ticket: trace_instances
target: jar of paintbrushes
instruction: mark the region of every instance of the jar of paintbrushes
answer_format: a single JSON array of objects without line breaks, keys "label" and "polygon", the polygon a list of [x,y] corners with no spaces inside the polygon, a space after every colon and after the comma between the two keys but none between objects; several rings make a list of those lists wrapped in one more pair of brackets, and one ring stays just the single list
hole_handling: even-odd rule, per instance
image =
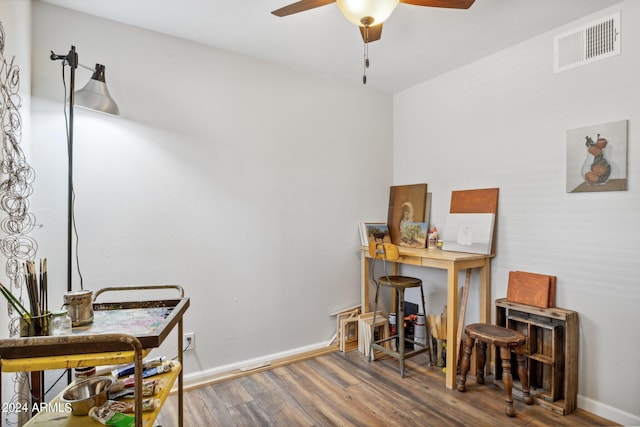
[{"label": "jar of paintbrushes", "polygon": [[20,337],[48,336],[50,331],[50,324],[51,316],[50,312],[45,314],[36,316],[30,316],[29,318],[21,317],[20,320]]},{"label": "jar of paintbrushes", "polygon": [[30,260],[23,263],[24,278],[24,282],[28,297],[30,310],[28,310],[12,292],[0,283],[0,291],[20,317],[20,336],[24,337],[33,336],[45,336],[49,335],[51,315],[48,308],[48,293],[47,278],[46,259],[40,261],[40,273],[37,273],[36,263]]}]

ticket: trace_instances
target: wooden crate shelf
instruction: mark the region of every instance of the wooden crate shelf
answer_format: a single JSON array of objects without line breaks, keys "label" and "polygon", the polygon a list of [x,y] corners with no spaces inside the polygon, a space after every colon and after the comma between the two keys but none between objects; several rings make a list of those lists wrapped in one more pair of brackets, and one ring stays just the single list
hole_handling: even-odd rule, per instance
[{"label": "wooden crate shelf", "polygon": [[[576,312],[559,308],[543,308],[511,302],[500,298],[496,303],[496,324],[520,331],[527,337],[526,347],[527,363],[531,393],[536,403],[563,415],[569,414],[576,409],[577,397],[579,341],[578,316]],[[517,371],[514,367],[512,374],[514,378],[514,395],[521,395],[521,385],[518,379]],[[500,363],[495,363],[495,382],[501,387],[502,368]],[[516,366],[515,359],[511,366]]]}]

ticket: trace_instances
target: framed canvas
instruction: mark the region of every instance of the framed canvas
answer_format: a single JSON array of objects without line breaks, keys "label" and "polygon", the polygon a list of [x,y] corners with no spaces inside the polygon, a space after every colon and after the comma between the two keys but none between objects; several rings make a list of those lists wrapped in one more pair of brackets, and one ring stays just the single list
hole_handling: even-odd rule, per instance
[{"label": "framed canvas", "polygon": [[402,226],[406,223],[425,222],[425,212],[427,208],[427,183],[419,184],[396,186],[391,186],[390,191],[387,223],[389,228],[391,243],[402,246],[401,235]]},{"label": "framed canvas", "polygon": [[402,225],[401,234],[401,245],[406,247],[419,248],[425,248],[427,241],[427,223],[406,222]]},{"label": "framed canvas", "polygon": [[374,234],[384,234],[383,241],[385,243],[391,243],[389,231],[388,227],[386,223],[378,222],[365,222],[360,224],[361,238],[361,242],[362,246],[368,246],[370,242],[375,240]]},{"label": "framed canvas", "polygon": [[584,127],[567,131],[567,155],[566,178],[566,189],[568,193],[605,191],[620,191],[627,190],[627,137],[628,119],[612,122]]}]

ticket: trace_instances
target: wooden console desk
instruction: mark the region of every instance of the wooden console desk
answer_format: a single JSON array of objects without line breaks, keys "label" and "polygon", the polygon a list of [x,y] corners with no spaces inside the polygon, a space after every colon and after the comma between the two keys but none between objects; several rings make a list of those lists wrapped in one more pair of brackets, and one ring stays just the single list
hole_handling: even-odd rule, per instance
[{"label": "wooden console desk", "polygon": [[[390,274],[398,274],[400,264],[405,264],[447,270],[447,324],[446,387],[450,389],[455,388],[458,356],[457,345],[450,345],[456,342],[456,333],[458,326],[458,308],[459,304],[458,285],[459,272],[468,269],[478,268],[480,275],[480,299],[479,303],[480,323],[490,323],[492,306],[491,293],[490,264],[493,255],[487,255],[445,251],[438,249],[422,249],[398,247],[400,254],[399,260],[393,264],[393,270]],[[370,311],[369,302],[369,265],[370,259],[367,247],[361,247],[361,305],[363,313]]]}]

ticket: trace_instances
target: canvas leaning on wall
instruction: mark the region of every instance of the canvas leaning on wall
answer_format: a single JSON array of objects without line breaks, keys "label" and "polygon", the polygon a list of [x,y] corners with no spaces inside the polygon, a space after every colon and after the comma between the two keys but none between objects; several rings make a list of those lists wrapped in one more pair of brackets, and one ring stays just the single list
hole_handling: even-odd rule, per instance
[{"label": "canvas leaning on wall", "polygon": [[491,213],[450,213],[447,217],[444,232],[442,237],[443,243],[443,250],[472,253],[483,254],[487,255],[491,254],[495,215]]},{"label": "canvas leaning on wall", "polygon": [[428,215],[429,209],[428,202],[427,183],[422,184],[418,184],[394,186],[390,186],[388,213],[387,224],[388,224],[392,243],[396,245],[402,246],[401,236],[404,223],[423,222],[428,223]]}]

